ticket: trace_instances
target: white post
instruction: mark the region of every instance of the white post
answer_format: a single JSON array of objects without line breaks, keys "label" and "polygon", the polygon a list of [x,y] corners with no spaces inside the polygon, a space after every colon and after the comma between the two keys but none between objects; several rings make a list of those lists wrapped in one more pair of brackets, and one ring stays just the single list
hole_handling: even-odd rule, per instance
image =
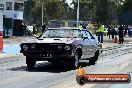
[{"label": "white post", "polygon": [[0,11],[0,32],[3,32],[3,13],[4,12]]},{"label": "white post", "polygon": [[78,4],[77,11],[77,27],[79,27],[79,0],[78,0]]},{"label": "white post", "polygon": [[43,8],[43,2],[42,5],[42,26],[43,24],[43,11],[44,13]]}]

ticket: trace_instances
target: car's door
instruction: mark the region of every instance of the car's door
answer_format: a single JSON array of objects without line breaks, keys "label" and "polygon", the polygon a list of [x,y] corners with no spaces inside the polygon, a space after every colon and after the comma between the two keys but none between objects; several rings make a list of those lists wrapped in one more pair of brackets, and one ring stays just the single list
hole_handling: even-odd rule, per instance
[{"label": "car's door", "polygon": [[94,39],[95,41],[95,39],[89,31],[85,30],[82,31],[83,36],[83,40],[82,44],[83,48],[82,52],[84,56],[84,58],[89,58],[94,56],[96,50],[97,44],[96,46]]},{"label": "car's door", "polygon": [[93,57],[94,56],[96,51],[97,51],[97,47],[99,43],[98,40],[96,40],[94,36],[92,34],[92,32],[91,34],[88,30],[87,32],[89,33],[88,37],[90,42],[90,46],[91,56]]}]

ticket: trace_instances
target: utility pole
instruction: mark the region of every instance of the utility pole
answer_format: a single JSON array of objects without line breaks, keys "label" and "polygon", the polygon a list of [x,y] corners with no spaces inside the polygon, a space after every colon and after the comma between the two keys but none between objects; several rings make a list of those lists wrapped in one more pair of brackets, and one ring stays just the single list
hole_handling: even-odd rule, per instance
[{"label": "utility pole", "polygon": [[77,27],[79,27],[79,0],[78,0],[78,4],[77,11]]},{"label": "utility pole", "polygon": [[42,4],[42,26],[43,24],[43,11],[44,13],[43,6],[43,1]]}]

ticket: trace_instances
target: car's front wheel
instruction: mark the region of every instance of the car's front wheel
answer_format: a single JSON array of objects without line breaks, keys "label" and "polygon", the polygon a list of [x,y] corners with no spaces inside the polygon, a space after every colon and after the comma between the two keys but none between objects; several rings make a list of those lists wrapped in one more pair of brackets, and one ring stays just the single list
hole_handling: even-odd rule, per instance
[{"label": "car's front wheel", "polygon": [[26,62],[28,70],[29,69],[33,69],[36,63],[36,62],[33,58],[29,57],[26,57]]},{"label": "car's front wheel", "polygon": [[79,53],[75,53],[74,58],[73,65],[74,63],[75,68],[79,68],[80,64],[79,59],[80,61],[81,55],[80,57]]},{"label": "car's front wheel", "polygon": [[60,63],[60,61],[48,61],[52,64],[55,65],[59,65]]}]

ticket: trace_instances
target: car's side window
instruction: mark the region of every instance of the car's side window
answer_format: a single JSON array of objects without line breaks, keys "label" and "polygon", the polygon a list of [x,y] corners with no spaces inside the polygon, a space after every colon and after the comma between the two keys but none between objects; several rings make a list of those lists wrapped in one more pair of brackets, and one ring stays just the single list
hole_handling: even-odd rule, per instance
[{"label": "car's side window", "polygon": [[91,39],[95,39],[89,31],[85,30],[84,30],[81,32],[84,38]]},{"label": "car's side window", "polygon": [[88,36],[87,31],[83,30],[81,31],[83,32],[81,32],[83,36],[83,38],[84,38],[87,39],[85,38],[89,39]]},{"label": "car's side window", "polygon": [[95,39],[93,35],[88,31],[88,32],[90,35],[91,39]]}]

